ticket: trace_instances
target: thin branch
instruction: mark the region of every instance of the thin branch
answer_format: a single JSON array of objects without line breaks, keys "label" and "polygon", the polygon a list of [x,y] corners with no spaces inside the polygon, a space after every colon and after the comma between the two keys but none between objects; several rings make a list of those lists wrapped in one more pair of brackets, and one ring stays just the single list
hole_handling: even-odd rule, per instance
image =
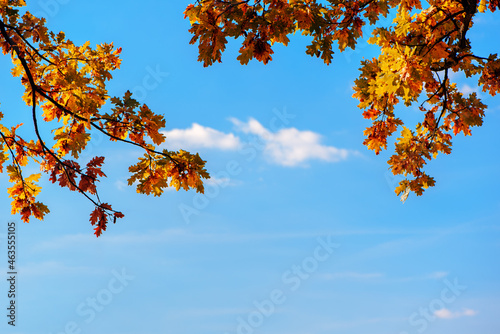
[{"label": "thin branch", "polygon": [[38,56],[50,64],[55,65],[53,66],[57,65],[51,61],[44,56],[40,54],[38,49],[31,45],[29,41],[22,35],[17,28],[9,25],[4,24],[6,25],[4,26],[15,31],[18,36],[35,52]]}]

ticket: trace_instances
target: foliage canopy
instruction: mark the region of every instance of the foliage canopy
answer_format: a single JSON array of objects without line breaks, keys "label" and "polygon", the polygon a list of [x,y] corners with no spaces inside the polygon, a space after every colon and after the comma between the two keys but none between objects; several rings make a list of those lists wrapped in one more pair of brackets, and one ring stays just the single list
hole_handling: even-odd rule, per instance
[{"label": "foliage canopy", "polygon": [[[23,100],[30,107],[35,131],[33,139],[26,139],[15,133],[22,123],[10,128],[0,125],[0,173],[5,168],[13,185],[8,190],[12,203],[12,214],[20,213],[22,220],[27,223],[32,216],[41,220],[49,211],[47,206],[35,199],[42,189],[37,183],[42,174],[24,175],[23,170],[29,163],[38,164],[42,172],[48,173],[50,182],[80,193],[93,203],[94,209],[90,216],[90,223],[95,226],[95,233],[98,237],[106,228],[108,222],[124,216],[99,198],[96,184],[105,175],[102,170],[105,158],[96,156],[83,165],[76,161],[91,139],[91,130],[100,132],[113,141],[121,142],[144,149],[144,154],[135,165],[128,167],[131,174],[128,185],[136,183],[137,192],[159,196],[169,186],[186,189],[192,188],[199,192],[204,192],[202,179],[209,177],[204,162],[198,154],[192,154],[183,150],[178,151],[158,150],[157,146],[166,140],[160,131],[165,125],[164,116],[153,113],[145,104],[141,106],[128,90],[123,97],[109,97],[105,83],[112,78],[111,72],[120,66],[120,48],[116,48],[111,44],[102,44],[92,48],[88,42],[80,46],[76,45],[61,32],[57,34],[46,29],[44,18],[38,18],[27,12],[20,16],[20,8],[26,5],[25,0],[0,0],[0,46],[4,55],[9,55],[14,65],[12,75],[20,78],[25,90]],[[40,115],[44,122],[55,122],[59,127],[54,128],[52,136],[54,143],[50,148],[45,139],[46,135],[39,130]],[[102,110],[107,101],[111,103],[110,111],[106,112]]]},{"label": "foliage canopy", "polygon": [[[474,92],[465,97],[450,79],[450,72],[462,72],[467,77],[474,77],[483,91],[493,95],[500,91],[500,60],[496,54],[476,55],[466,34],[472,26],[474,17],[486,11],[494,12],[500,5],[499,0],[432,0],[424,4],[419,0],[330,0],[326,1],[306,0],[200,0],[187,7],[184,13],[191,23],[192,44],[199,44],[199,59],[205,67],[220,61],[228,38],[241,38],[238,60],[244,65],[254,58],[266,64],[272,60],[274,42],[289,45],[289,35],[299,32],[313,38],[305,53],[321,58],[327,65],[332,62],[335,44],[341,52],[348,48],[356,49],[357,40],[363,36],[362,28],[367,24],[373,26],[372,36],[367,42],[380,46],[380,55],[376,58],[361,61],[360,77],[355,81],[353,97],[359,100],[358,107],[363,110],[363,116],[373,122],[364,132],[366,147],[378,154],[387,147],[387,139],[400,128],[400,135],[395,144],[395,151],[388,162],[393,174],[406,176],[395,190],[404,202],[411,191],[420,196],[427,187],[435,185],[435,180],[423,170],[424,166],[440,153],[450,154],[452,145],[452,138],[460,133],[471,135],[471,127],[482,125],[486,107]],[[412,130],[404,126],[402,119],[396,116],[395,108],[401,101],[406,106],[418,103],[423,114],[422,121]],[[396,16],[391,27],[377,26],[378,19],[388,15],[392,9]]]}]

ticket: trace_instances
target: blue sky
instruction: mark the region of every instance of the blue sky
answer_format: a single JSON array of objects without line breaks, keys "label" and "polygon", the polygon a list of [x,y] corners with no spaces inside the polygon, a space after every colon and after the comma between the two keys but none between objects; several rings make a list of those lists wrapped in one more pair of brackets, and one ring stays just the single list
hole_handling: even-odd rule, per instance
[{"label": "blue sky", "polygon": [[[105,154],[107,178],[100,183],[101,198],[125,213],[125,217],[96,240],[87,217],[93,207],[82,197],[51,185],[45,176],[40,197],[51,210],[45,221],[22,224],[18,216],[9,216],[10,202],[6,190],[0,192],[0,206],[4,222],[0,236],[4,250],[8,220],[18,222],[18,315],[16,327],[7,326],[4,314],[0,327],[2,333],[23,334],[75,333],[112,334],[206,333],[211,334],[263,334],[274,333],[307,334],[499,333],[499,304],[500,198],[498,128],[500,117],[500,99],[479,93],[489,107],[483,127],[473,129],[471,138],[455,137],[452,155],[439,157],[427,167],[438,183],[419,198],[411,194],[404,205],[392,191],[398,181],[389,174],[386,163],[393,149],[376,156],[362,145],[364,128],[368,126],[351,95],[360,60],[377,55],[377,49],[361,41],[358,50],[335,55],[331,67],[305,54],[306,38],[294,36],[288,48],[276,46],[272,62],[265,66],[255,61],[243,67],[236,60],[238,44],[231,41],[221,63],[205,69],[197,60],[197,47],[189,44],[189,24],[181,15],[188,1],[123,1],[119,2],[43,0],[30,2],[29,10],[47,17],[50,29],[65,32],[76,44],[112,42],[123,48],[123,64],[109,85],[110,95],[121,96],[128,88],[153,110],[166,116],[168,148],[185,148],[201,154],[214,178],[207,183],[206,195],[169,191],[159,198],[145,196],[126,186],[128,168],[142,152],[97,136],[91,141],[86,158]],[[21,86],[8,72],[9,59],[2,57],[0,107],[9,125],[24,120],[27,134],[31,129],[28,108],[20,101]],[[497,52],[499,21],[485,14],[469,32],[474,48],[482,55]],[[415,107],[399,109],[404,120],[413,125],[422,115]],[[458,85],[465,91],[477,91],[473,83],[456,74]],[[6,306],[7,281],[0,282],[3,313]],[[0,175],[3,188],[8,186],[6,175]],[[6,273],[5,256],[0,267]]]}]

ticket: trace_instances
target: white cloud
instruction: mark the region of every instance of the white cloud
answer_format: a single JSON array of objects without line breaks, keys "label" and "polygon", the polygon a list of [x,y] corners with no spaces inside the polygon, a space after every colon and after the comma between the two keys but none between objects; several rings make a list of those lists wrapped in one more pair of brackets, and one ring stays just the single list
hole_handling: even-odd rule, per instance
[{"label": "white cloud", "polygon": [[[261,149],[266,157],[271,161],[277,164],[285,166],[304,166],[307,161],[312,160],[319,160],[329,162],[337,162],[346,159],[350,153],[355,153],[347,150],[321,144],[322,137],[317,133],[310,131],[302,131],[295,128],[285,128],[275,132],[269,130],[256,120],[252,118],[246,123],[234,118],[230,118],[231,122],[236,126],[238,130],[246,134],[256,135],[259,140],[257,149]],[[239,137],[232,133],[225,133],[212,128],[193,123],[191,127],[186,129],[175,129],[162,132],[166,137],[166,141],[162,146],[172,149],[191,149],[210,148],[224,150],[235,150],[242,147],[242,143]]]},{"label": "white cloud", "polygon": [[230,119],[236,127],[241,131],[247,134],[257,135],[262,142],[264,153],[272,162],[285,166],[297,166],[304,163],[309,160],[320,160],[330,162],[337,162],[346,159],[349,153],[347,150],[321,144],[321,136],[315,132],[309,131],[301,131],[295,128],[285,128],[273,133],[256,120],[252,118],[246,123],[234,118]]},{"label": "white cloud", "polygon": [[240,148],[240,139],[231,133],[227,134],[214,129],[213,128],[205,127],[194,122],[190,128],[186,129],[175,129],[161,132],[166,136],[166,141],[162,146],[168,147],[168,149],[189,149],[210,148],[214,148],[224,150],[234,150]]},{"label": "white cloud", "polygon": [[178,240],[182,237],[189,237],[190,235],[185,229],[175,229],[155,230],[140,234],[135,233],[123,234],[104,233],[98,240],[92,233],[82,234],[67,235],[51,239],[40,243],[33,246],[33,250],[37,252],[47,251],[61,249],[72,249],[77,248],[82,249],[86,247],[95,247],[105,239],[107,245],[114,245],[114,246],[122,244],[127,245],[137,243],[169,242]]},{"label": "white cloud", "polygon": [[396,281],[403,282],[413,281],[426,280],[436,280],[441,279],[446,277],[450,274],[449,273],[445,271],[437,271],[429,274],[416,276],[412,276],[400,278],[396,279]]},{"label": "white cloud", "polygon": [[[186,243],[193,242],[197,244],[202,243],[240,243],[267,240],[292,239],[310,239],[329,234],[329,231],[317,231],[292,233],[288,232],[271,234],[267,233],[244,233],[240,234],[228,233],[221,231],[210,233],[196,233],[187,229],[177,228],[169,228],[160,230],[151,230],[140,233],[136,232],[132,233],[104,233],[101,237],[97,238],[91,233],[67,235],[52,238],[33,245],[30,251],[38,253],[57,250],[72,249],[83,249],[101,247],[104,241],[105,247],[111,247],[115,249],[120,246],[128,247],[135,244],[149,244],[156,243],[163,244]],[[131,224],[138,224],[139,222],[130,221]]]},{"label": "white cloud", "polygon": [[127,188],[128,184],[120,180],[118,180],[115,182],[115,186],[118,190],[123,191]]},{"label": "white cloud", "polygon": [[235,186],[240,185],[243,183],[240,181],[225,177],[219,178],[215,177],[211,177],[211,178],[205,181],[204,182],[205,185],[210,185],[219,186],[223,188],[227,187],[228,186]]},{"label": "white cloud", "polygon": [[472,87],[467,84],[464,84],[460,89],[460,90],[464,96],[464,97],[468,97],[469,95],[470,94],[474,92],[479,98],[480,93],[479,91],[479,87]]},{"label": "white cloud", "polygon": [[26,265],[20,267],[19,270],[23,275],[28,276],[43,276],[48,275],[52,276],[61,275],[67,275],[97,274],[101,273],[100,269],[83,266],[69,266],[63,263],[55,261],[44,261],[46,262],[34,263],[30,263]]},{"label": "white cloud", "polygon": [[434,312],[435,316],[441,319],[449,319],[458,318],[466,316],[474,316],[478,314],[478,312],[474,310],[470,309],[464,309],[461,311],[453,312],[448,309],[444,308]]},{"label": "white cloud", "polygon": [[347,272],[329,273],[321,275],[322,279],[329,280],[346,279],[351,280],[358,280],[379,279],[383,279],[384,281],[399,282],[404,282],[420,280],[439,279],[446,277],[448,273],[443,271],[439,272],[434,272],[428,275],[416,276],[400,278],[392,278],[385,275],[386,274],[376,272],[370,273],[351,272]]},{"label": "white cloud", "polygon": [[434,272],[424,277],[424,278],[433,279],[440,279],[445,277],[448,276],[449,273],[445,271],[437,271],[439,272]]},{"label": "white cloud", "polygon": [[174,318],[180,317],[194,319],[192,318],[207,317],[221,316],[230,315],[239,315],[247,313],[252,311],[251,309],[237,308],[207,308],[205,309],[183,309],[179,310],[169,311],[167,316]]},{"label": "white cloud", "polygon": [[380,273],[369,273],[347,272],[341,272],[339,273],[335,273],[325,274],[324,273],[323,278],[328,280],[341,279],[357,279],[355,280],[363,279],[367,279],[380,278],[384,276],[384,274]]}]

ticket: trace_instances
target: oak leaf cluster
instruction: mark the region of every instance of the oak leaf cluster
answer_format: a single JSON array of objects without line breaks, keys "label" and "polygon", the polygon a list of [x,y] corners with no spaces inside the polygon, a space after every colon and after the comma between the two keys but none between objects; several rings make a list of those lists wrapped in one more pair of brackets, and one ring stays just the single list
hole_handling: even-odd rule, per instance
[{"label": "oak leaf cluster", "polygon": [[[441,153],[450,154],[453,137],[461,133],[466,136],[471,135],[471,127],[482,125],[486,107],[476,93],[464,94],[450,78],[451,73],[458,72],[476,80],[483,92],[493,95],[500,91],[500,60],[497,54],[483,55],[476,54],[467,35],[476,17],[487,11],[495,12],[500,6],[499,0],[432,0],[423,3],[419,0],[199,0],[187,7],[184,13],[191,23],[192,44],[199,44],[199,59],[205,67],[220,61],[229,37],[242,41],[237,59],[245,65],[253,58],[266,64],[272,59],[274,43],[289,44],[291,34],[300,33],[312,39],[305,53],[321,58],[327,65],[331,63],[336,49],[341,52],[348,48],[355,49],[366,25],[371,26],[372,36],[367,40],[380,48],[380,56],[362,61],[359,78],[355,81],[353,97],[359,100],[358,107],[363,110],[363,117],[373,122],[364,132],[364,144],[377,154],[387,148],[388,139],[399,129],[400,135],[395,144],[395,151],[388,162],[393,173],[405,177],[394,191],[405,200],[410,191],[420,196],[425,189],[435,184],[435,180],[424,171],[425,165]],[[417,105],[422,113],[422,119],[414,129],[409,129],[398,115],[397,104],[406,106]],[[382,27],[377,25],[378,20],[389,15],[395,16],[392,26]]]}]

